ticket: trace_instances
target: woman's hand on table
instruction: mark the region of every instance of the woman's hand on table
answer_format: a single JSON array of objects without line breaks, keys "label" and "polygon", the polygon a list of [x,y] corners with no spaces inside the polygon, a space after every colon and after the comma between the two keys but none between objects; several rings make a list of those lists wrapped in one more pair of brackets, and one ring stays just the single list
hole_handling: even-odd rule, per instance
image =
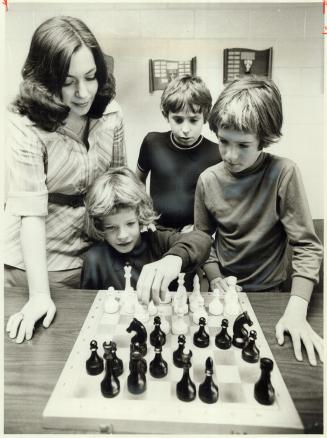
[{"label": "woman's hand on table", "polygon": [[10,316],[6,328],[10,338],[16,338],[16,343],[22,343],[25,339],[30,340],[33,335],[35,323],[42,317],[45,315],[43,322],[43,327],[48,328],[51,323],[52,322],[56,312],[56,307],[49,294],[45,293],[33,293],[27,302],[20,311]]},{"label": "woman's hand on table", "polygon": [[309,362],[311,365],[316,366],[317,364],[316,353],[322,363],[323,361],[323,340],[311,327],[306,318],[308,303],[300,297],[292,295],[283,315],[276,325],[276,337],[279,345],[283,345],[284,341],[284,332],[289,333],[292,339],[294,352],[296,358],[299,362],[303,360],[302,349],[302,342],[306,350]]}]

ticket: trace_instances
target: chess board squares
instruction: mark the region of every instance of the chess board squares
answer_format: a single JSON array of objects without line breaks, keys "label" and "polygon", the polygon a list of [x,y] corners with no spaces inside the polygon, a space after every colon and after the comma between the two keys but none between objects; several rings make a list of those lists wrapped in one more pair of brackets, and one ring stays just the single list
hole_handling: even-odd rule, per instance
[{"label": "chess board squares", "polygon": [[147,380],[147,384],[146,391],[141,394],[133,394],[129,392],[127,384],[127,376],[122,383],[121,379],[121,393],[124,400],[147,400],[153,402],[162,402],[171,400],[171,382],[159,379],[155,379],[151,380],[149,377],[149,372],[146,375]]},{"label": "chess board squares", "polygon": [[222,403],[245,403],[246,401],[246,397],[243,386],[241,383],[233,383],[229,382],[229,383],[216,382],[219,388],[219,401]]}]

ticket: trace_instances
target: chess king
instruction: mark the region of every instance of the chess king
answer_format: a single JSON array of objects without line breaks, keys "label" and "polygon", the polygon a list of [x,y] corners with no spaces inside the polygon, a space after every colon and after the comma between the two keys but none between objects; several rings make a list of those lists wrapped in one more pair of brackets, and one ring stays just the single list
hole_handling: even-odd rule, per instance
[{"label": "chess king", "polygon": [[96,241],[85,254],[81,278],[81,289],[106,289],[111,286],[118,290],[125,290],[124,267],[127,263],[132,266],[131,286],[137,289],[139,300],[147,304],[152,297],[155,304],[159,304],[159,299],[164,297],[169,285],[178,275],[182,271],[190,272],[200,265],[208,258],[211,244],[211,237],[201,231],[192,231],[188,233],[180,233],[174,230],[156,229],[153,223],[157,217],[153,209],[152,201],[145,191],[145,187],[137,178],[131,170],[126,167],[122,167],[109,170],[94,182],[86,197],[86,207],[85,230],[89,237]]}]

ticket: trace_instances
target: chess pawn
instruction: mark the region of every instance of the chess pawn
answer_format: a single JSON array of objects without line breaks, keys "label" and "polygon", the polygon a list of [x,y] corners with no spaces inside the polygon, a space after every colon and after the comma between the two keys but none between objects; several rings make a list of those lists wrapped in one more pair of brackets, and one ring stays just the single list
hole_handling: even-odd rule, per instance
[{"label": "chess pawn", "polygon": [[242,358],[247,362],[251,363],[255,363],[259,361],[259,357],[260,353],[255,343],[256,338],[257,340],[257,335],[256,331],[252,330],[251,329],[249,336],[248,342],[245,345],[242,350]]},{"label": "chess pawn", "polygon": [[92,375],[96,375],[100,374],[104,370],[104,366],[103,359],[99,356],[97,352],[98,348],[97,342],[93,339],[90,343],[91,354],[90,358],[86,361],[86,369],[88,374]]},{"label": "chess pawn", "polygon": [[[139,343],[135,342],[137,343],[131,343],[130,346],[130,364],[129,369],[131,372],[131,363],[132,353],[135,351],[137,351],[141,353],[142,354],[140,350],[140,346]],[[142,356],[141,362],[140,366],[144,375],[147,371],[147,364],[146,359]]]},{"label": "chess pawn", "polygon": [[211,357],[208,357],[206,361],[205,368],[206,366],[205,373],[206,377],[203,383],[199,385],[199,397],[203,402],[211,404],[217,402],[219,394],[218,388],[216,384],[214,383],[212,375],[213,375],[213,361]]},{"label": "chess pawn", "polygon": [[229,335],[227,331],[228,325],[228,321],[227,319],[223,319],[221,324],[221,328],[220,332],[216,335],[215,340],[215,344],[218,348],[223,349],[228,349],[230,348],[232,343],[232,339],[230,335]]},{"label": "chess pawn", "polygon": [[183,334],[178,336],[178,348],[173,353],[173,361],[175,366],[179,368],[181,368],[183,367],[183,363],[182,356],[186,340],[185,336]]},{"label": "chess pawn", "polygon": [[155,355],[154,359],[150,362],[149,366],[149,370],[151,375],[156,378],[161,378],[167,375],[168,371],[168,367],[167,362],[163,359],[161,354],[162,350],[162,347],[158,339],[157,342],[155,346]]},{"label": "chess pawn", "polygon": [[138,351],[133,351],[131,354],[130,373],[127,379],[127,386],[129,391],[133,394],[139,394],[143,393],[146,389],[146,378],[143,367],[142,362],[142,354]]},{"label": "chess pawn", "polygon": [[193,320],[194,324],[198,324],[201,317],[205,318],[206,320],[208,317],[208,315],[206,311],[204,306],[201,306],[194,310],[193,316]]},{"label": "chess pawn", "polygon": [[112,354],[113,364],[113,370],[116,377],[119,377],[123,372],[123,361],[119,358],[118,358],[116,353],[117,349],[116,343],[112,341],[108,342],[110,343],[103,342],[103,346],[105,353],[109,352]]},{"label": "chess pawn", "polygon": [[150,336],[150,343],[153,347],[154,346],[157,344],[157,340],[163,346],[166,342],[166,334],[162,331],[160,326],[161,324],[161,320],[159,316],[156,316],[154,319],[155,328],[154,329],[151,333]]},{"label": "chess pawn", "polygon": [[111,285],[108,289],[108,294],[107,292],[106,299],[104,304],[104,308],[105,312],[110,314],[118,312],[119,308],[119,304],[116,300],[114,296],[114,289]]},{"label": "chess pawn", "polygon": [[253,324],[247,312],[248,311],[245,311],[237,317],[234,323],[233,328],[233,337],[232,341],[233,345],[239,348],[243,348],[247,341],[248,337],[248,332],[246,328],[243,326],[246,324],[250,326],[254,325]]},{"label": "chess pawn", "polygon": [[146,324],[149,320],[150,319],[148,311],[143,307],[141,303],[137,302],[135,305],[135,310],[134,315],[141,323]]},{"label": "chess pawn", "polygon": [[159,311],[159,315],[161,320],[161,328],[163,332],[167,335],[170,333],[170,325],[165,316],[162,312]]},{"label": "chess pawn", "polygon": [[199,321],[199,327],[198,331],[194,333],[193,340],[194,345],[200,348],[204,348],[208,346],[210,341],[210,339],[209,334],[205,331],[206,319],[200,316]]},{"label": "chess pawn", "polygon": [[177,396],[180,400],[189,402],[195,399],[196,395],[196,388],[190,377],[189,370],[191,366],[191,361],[192,353],[189,349],[189,351],[182,354],[183,372],[182,379],[178,382],[176,386],[176,390]]},{"label": "chess pawn", "polygon": [[101,382],[101,391],[103,396],[108,398],[112,398],[118,395],[120,391],[120,383],[113,369],[114,362],[113,361],[113,355],[108,347],[105,351],[104,357],[106,364],[106,369],[104,378]]},{"label": "chess pawn", "polygon": [[273,361],[268,358],[261,358],[260,362],[261,374],[259,380],[255,383],[254,388],[254,396],[257,401],[261,404],[266,405],[270,405],[274,403],[275,397],[275,391],[271,383],[271,372],[273,368]]},{"label": "chess pawn", "polygon": [[212,301],[209,304],[209,312],[214,315],[219,315],[223,313],[223,311],[224,307],[219,298],[219,293],[218,289],[215,289],[213,293],[214,297]]},{"label": "chess pawn", "polygon": [[172,333],[176,335],[181,334],[187,334],[188,332],[188,324],[184,321],[183,316],[184,315],[183,310],[182,308],[177,308],[177,316],[174,320],[173,318],[172,327]]}]

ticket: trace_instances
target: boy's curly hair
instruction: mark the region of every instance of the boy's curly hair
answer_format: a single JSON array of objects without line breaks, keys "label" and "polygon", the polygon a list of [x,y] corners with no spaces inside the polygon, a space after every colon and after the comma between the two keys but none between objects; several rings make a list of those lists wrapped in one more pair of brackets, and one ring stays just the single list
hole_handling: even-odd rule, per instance
[{"label": "boy's curly hair", "polygon": [[92,239],[102,241],[104,240],[104,233],[102,223],[102,218],[111,214],[115,214],[125,208],[131,208],[135,210],[140,225],[148,225],[158,218],[153,209],[153,204],[151,198],[147,193],[143,184],[129,168],[123,166],[115,168],[109,170],[101,176],[97,178],[87,193],[85,201],[86,210],[84,228],[87,235]]},{"label": "boy's curly hair", "polygon": [[180,112],[185,108],[190,110],[195,113],[202,113],[206,123],[212,104],[212,98],[209,90],[201,78],[197,76],[183,75],[185,76],[177,77],[168,84],[163,93],[161,99],[161,111],[165,118],[168,118],[169,112]]},{"label": "boy's curly hair", "polygon": [[248,77],[233,81],[227,85],[219,96],[210,113],[208,121],[210,129],[217,135],[219,127],[252,133],[256,135],[260,141],[259,145],[259,149],[267,147],[272,143],[278,141],[282,135],[281,130],[283,121],[282,102],[281,95],[275,83],[271,80],[254,77]]},{"label": "boy's curly hair", "polygon": [[11,109],[29,117],[38,127],[51,132],[62,126],[70,111],[69,107],[61,102],[61,91],[68,73],[72,55],[81,47],[85,46],[91,50],[96,66],[96,78],[98,82],[98,89],[88,115],[93,118],[100,118],[108,104],[115,96],[115,81],[113,76],[109,74],[103,54],[95,37],[85,24],[79,19],[67,16],[58,16],[50,19],[41,24],[34,33],[27,58],[22,71],[23,80],[21,84],[19,93],[12,105]]}]

